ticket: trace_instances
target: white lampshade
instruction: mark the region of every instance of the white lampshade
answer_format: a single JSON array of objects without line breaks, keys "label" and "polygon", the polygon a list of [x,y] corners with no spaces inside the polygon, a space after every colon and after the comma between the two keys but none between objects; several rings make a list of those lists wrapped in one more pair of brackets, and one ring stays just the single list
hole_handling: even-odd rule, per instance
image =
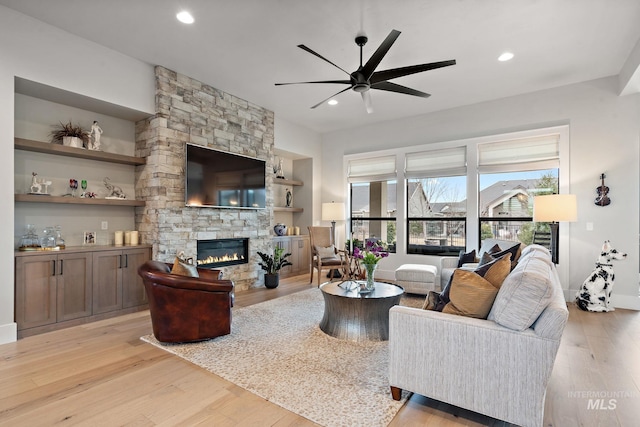
[{"label": "white lampshade", "polygon": [[570,194],[553,194],[551,195],[545,195],[535,196],[533,202],[534,207],[533,212],[533,221],[538,222],[573,222],[577,221],[577,200],[576,195]]},{"label": "white lampshade", "polygon": [[346,219],[345,214],[345,203],[340,203],[331,202],[329,203],[322,203],[322,221],[341,221]]}]

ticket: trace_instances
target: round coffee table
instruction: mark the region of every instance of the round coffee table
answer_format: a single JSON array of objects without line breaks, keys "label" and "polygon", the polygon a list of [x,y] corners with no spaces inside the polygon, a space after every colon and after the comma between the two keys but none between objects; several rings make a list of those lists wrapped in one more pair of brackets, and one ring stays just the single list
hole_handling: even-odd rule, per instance
[{"label": "round coffee table", "polygon": [[345,282],[329,282],[320,286],[325,302],[324,314],[319,328],[327,334],[334,337],[354,341],[383,341],[388,340],[389,328],[389,311],[391,307],[399,304],[401,296],[404,292],[401,287],[387,283],[375,282],[375,288],[371,293],[359,294],[359,287],[357,283],[347,281]]}]

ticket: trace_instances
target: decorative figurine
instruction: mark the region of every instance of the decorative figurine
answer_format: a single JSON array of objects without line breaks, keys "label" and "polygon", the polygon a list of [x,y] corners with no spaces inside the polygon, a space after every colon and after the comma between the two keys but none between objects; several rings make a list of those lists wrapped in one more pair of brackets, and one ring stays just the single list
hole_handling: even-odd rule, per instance
[{"label": "decorative figurine", "polygon": [[[53,183],[42,178],[39,182],[37,178],[37,173],[32,172],[32,182],[30,188],[30,194],[35,194],[48,195],[48,187]],[[42,190],[44,186],[44,191]]]},{"label": "decorative figurine", "polygon": [[94,121],[89,134],[90,140],[88,145],[88,149],[98,151],[100,150],[101,143],[100,142],[101,135],[103,131],[98,124],[98,121]]},{"label": "decorative figurine", "polygon": [[292,193],[289,188],[286,188],[286,207],[292,207]]},{"label": "decorative figurine", "polygon": [[608,196],[610,190],[608,186],[605,186],[604,181],[606,176],[603,172],[600,176],[601,182],[601,186],[596,189],[598,196],[595,200],[595,205],[600,206],[607,206],[612,202]]},{"label": "decorative figurine", "polygon": [[280,159],[276,171],[276,178],[278,178],[285,179],[283,169],[283,161],[284,160]]},{"label": "decorative figurine", "polygon": [[110,183],[110,179],[109,177],[105,177],[103,182],[109,193],[105,198],[108,199],[124,199],[127,197],[126,196],[121,188],[121,187],[114,185]]}]

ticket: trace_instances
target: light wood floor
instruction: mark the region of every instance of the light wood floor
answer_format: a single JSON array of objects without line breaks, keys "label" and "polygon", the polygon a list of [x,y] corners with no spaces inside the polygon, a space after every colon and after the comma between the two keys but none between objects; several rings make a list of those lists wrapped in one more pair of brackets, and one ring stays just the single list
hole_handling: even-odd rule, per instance
[{"label": "light wood floor", "polygon": [[[151,333],[148,311],[138,313],[31,337],[0,346],[0,425],[21,426],[77,425],[110,426],[200,425],[205,426],[313,426],[311,422],[264,400],[210,373],[140,340],[140,336]],[[583,313],[570,304],[570,316],[547,393],[545,426],[637,426],[640,422],[640,313],[626,310],[609,313]],[[419,396],[414,395],[393,421],[390,426],[505,426],[505,423]],[[237,294],[236,308],[310,288],[306,275],[284,280],[277,289],[256,289]],[[597,410],[593,402],[602,398]]]}]

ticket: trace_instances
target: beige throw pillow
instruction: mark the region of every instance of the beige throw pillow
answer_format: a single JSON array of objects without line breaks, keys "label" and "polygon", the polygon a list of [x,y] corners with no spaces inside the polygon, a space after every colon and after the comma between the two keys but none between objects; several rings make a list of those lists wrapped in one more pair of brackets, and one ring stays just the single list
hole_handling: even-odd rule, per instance
[{"label": "beige throw pillow", "polygon": [[197,268],[193,263],[193,258],[185,258],[184,252],[180,252],[176,257],[170,274],[180,275],[190,277],[199,277],[199,272],[198,274]]},{"label": "beige throw pillow", "polygon": [[328,247],[315,246],[315,248],[316,252],[321,259],[323,259],[332,258],[330,259],[336,258],[335,247],[336,246],[332,245]]},{"label": "beige throw pillow", "polygon": [[454,271],[449,294],[450,301],[444,307],[442,312],[476,318],[486,319],[491,309],[496,296],[498,292],[498,288],[481,276],[474,272],[458,269]]}]

